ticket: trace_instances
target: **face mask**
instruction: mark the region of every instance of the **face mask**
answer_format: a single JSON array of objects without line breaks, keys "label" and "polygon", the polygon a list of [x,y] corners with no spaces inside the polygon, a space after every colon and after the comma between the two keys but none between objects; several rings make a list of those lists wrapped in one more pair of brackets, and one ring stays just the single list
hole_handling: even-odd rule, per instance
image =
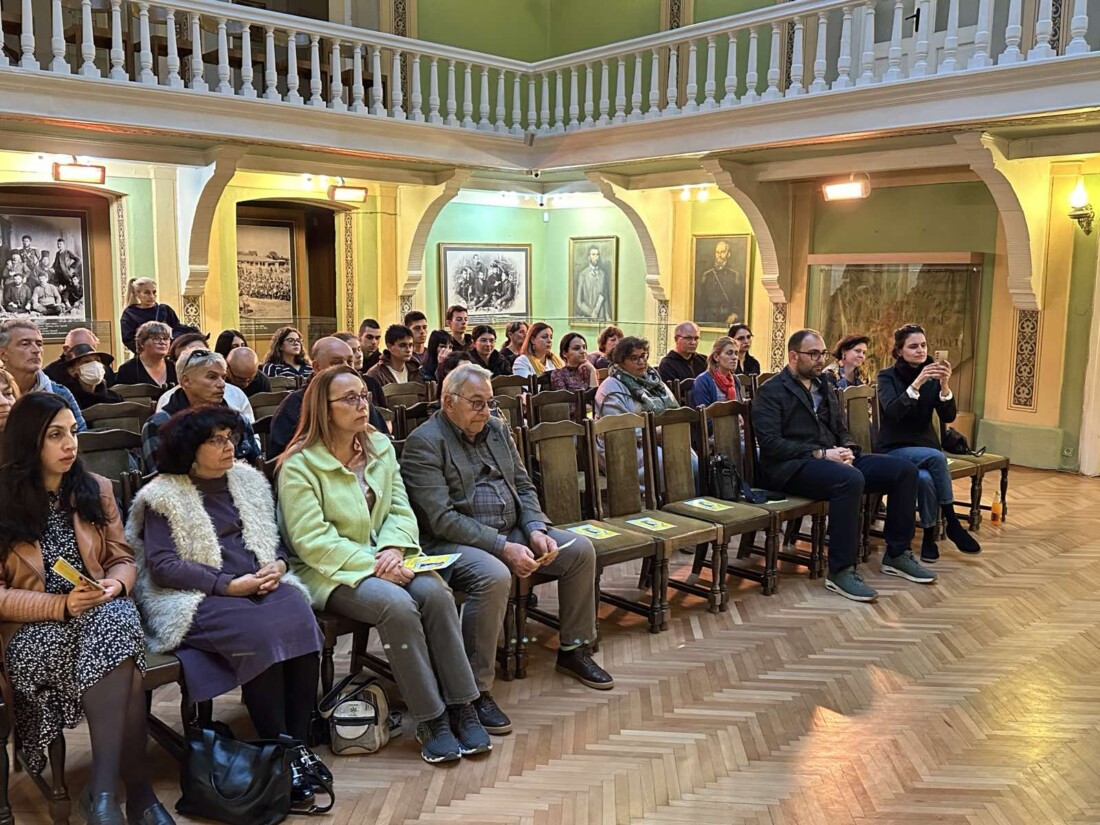
[{"label": "face mask", "polygon": [[78,369],[78,374],[82,381],[90,385],[97,385],[104,380],[105,372],[105,367],[100,361],[94,361],[81,365]]}]

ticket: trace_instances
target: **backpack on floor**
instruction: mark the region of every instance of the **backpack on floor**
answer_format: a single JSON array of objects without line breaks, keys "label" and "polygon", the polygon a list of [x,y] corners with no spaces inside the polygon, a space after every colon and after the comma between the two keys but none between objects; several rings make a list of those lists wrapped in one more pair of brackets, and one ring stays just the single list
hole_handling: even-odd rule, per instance
[{"label": "backpack on floor", "polygon": [[373,754],[388,743],[393,731],[400,727],[402,716],[399,712],[391,712],[385,691],[377,678],[357,673],[344,677],[321,701],[318,708],[321,715],[328,723],[331,750],[335,754]]}]

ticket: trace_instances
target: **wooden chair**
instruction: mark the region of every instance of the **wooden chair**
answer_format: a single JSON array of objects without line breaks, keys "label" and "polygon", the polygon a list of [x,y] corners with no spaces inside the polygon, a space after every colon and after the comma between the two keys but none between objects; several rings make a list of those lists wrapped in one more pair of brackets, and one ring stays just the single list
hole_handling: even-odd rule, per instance
[{"label": "wooden chair", "polygon": [[[648,575],[651,588],[660,594],[661,630],[667,629],[669,610],[667,596],[669,573],[669,559],[673,553],[683,548],[699,546],[717,540],[718,532],[715,526],[699,520],[663,511],[657,509],[655,455],[650,429],[644,416],[632,413],[585,421],[588,432],[589,467],[598,467],[597,438],[603,439],[607,483],[606,494],[592,496],[596,518],[611,524],[611,529],[637,532],[651,536],[663,546],[654,563],[643,563],[643,579]],[[642,436],[643,472],[644,483],[640,481],[637,451],[639,430]],[[594,482],[588,485],[589,489],[597,489]]]},{"label": "wooden chair", "polygon": [[674,396],[682,407],[691,407],[691,393],[696,378],[688,378],[686,379],[680,379],[674,382],[674,386],[672,390]]},{"label": "wooden chair", "polygon": [[427,421],[436,410],[436,406],[425,401],[414,404],[408,407],[398,406],[395,411],[396,422],[394,429],[395,437],[402,440],[407,439],[410,433],[419,426]]},{"label": "wooden chair", "polygon": [[429,380],[424,382],[427,389],[428,398],[427,399],[429,403],[438,400],[439,384],[434,380]]},{"label": "wooden chair", "polygon": [[609,368],[597,368],[597,379],[601,382],[607,378],[609,373]]},{"label": "wooden chair", "polygon": [[396,419],[395,411],[385,407],[376,406],[375,408],[379,414],[387,424],[389,429],[389,434],[393,435],[395,431]]},{"label": "wooden chair", "polygon": [[[865,455],[873,452],[873,445],[877,429],[877,389],[872,385],[849,386],[838,391],[840,400],[840,408],[845,419],[849,434]],[[870,557],[870,542],[871,530],[875,515],[882,501],[883,495],[870,493],[865,495],[862,503],[860,541],[860,556],[865,563]]]},{"label": "wooden chair", "polygon": [[[500,414],[506,422],[510,428],[514,429],[520,427],[524,424],[524,396],[500,395],[493,398],[497,403]],[[529,398],[534,396],[526,396]]]},{"label": "wooden chair", "polygon": [[139,384],[115,384],[109,388],[120,395],[124,401],[143,401],[155,405],[155,403],[166,390],[166,387],[144,383]]},{"label": "wooden chair", "polygon": [[526,377],[513,375],[497,376],[491,380],[491,384],[494,396],[509,395],[514,397],[518,397],[524,393],[529,392],[533,392],[532,382]]},{"label": "wooden chair", "polygon": [[[728,564],[728,546],[734,537],[769,529],[773,519],[767,510],[746,503],[727,501],[696,493],[696,483],[692,467],[692,446],[695,432],[707,432],[706,420],[697,409],[682,407],[649,416],[650,439],[658,449],[658,504],[663,512],[713,525],[717,532],[711,553],[711,583],[709,589],[673,579],[669,583],[673,588],[706,598],[710,612],[716,613],[727,608],[728,597],[726,583]],[[697,545],[693,573],[699,574],[705,561],[707,544]],[[699,474],[705,476],[705,466],[700,459]]]},{"label": "wooden chair", "polygon": [[[762,554],[765,559],[765,573],[770,580],[764,586],[765,596],[774,593],[778,583],[778,559],[807,567],[812,579],[825,574],[824,532],[825,518],[828,507],[826,501],[807,498],[784,493],[782,500],[763,503],[756,505],[772,513],[774,521],[762,549],[746,541],[742,542],[738,552],[739,559],[754,553]],[[811,548],[809,554],[779,549],[779,538],[782,523],[790,519],[799,519],[805,516],[812,516]],[[748,409],[745,405],[740,405],[745,422],[745,446],[742,463],[744,472],[742,476],[751,484],[758,474],[757,467],[759,453]],[[720,402],[734,405],[739,402]],[[724,448],[731,448],[727,442]]]},{"label": "wooden chair", "polygon": [[94,430],[121,429],[140,435],[146,420],[152,415],[154,408],[151,403],[145,403],[137,401],[128,401],[124,402],[96,404],[81,411],[89,429]]},{"label": "wooden chair", "polygon": [[[609,567],[638,559],[648,559],[651,567],[659,566],[662,543],[638,530],[629,530],[587,517],[595,510],[591,501],[586,499],[578,480],[578,472],[592,473],[588,460],[587,433],[583,425],[569,421],[543,422],[522,432],[529,473],[540,481],[537,486],[542,510],[558,529],[575,532],[577,527],[587,530],[596,551],[596,599],[648,618],[651,633],[659,632],[663,618],[659,588],[653,587],[649,604],[637,602],[600,590],[602,572]],[[555,617],[528,607],[527,595],[538,580],[519,580],[516,616],[517,672],[522,677],[526,668],[526,655],[524,646],[526,618],[530,615],[551,626],[558,627]]]},{"label": "wooden chair", "polygon": [[279,391],[265,392],[257,393],[249,398],[256,420],[264,417],[273,416],[285,398],[292,392],[284,389]]},{"label": "wooden chair", "polygon": [[532,427],[544,422],[567,421],[571,420],[580,423],[577,412],[581,407],[582,402],[579,393],[563,390],[546,390],[528,396],[525,401],[527,410],[528,424]]},{"label": "wooden chair", "polygon": [[253,421],[252,428],[254,433],[259,439],[261,447],[261,451],[266,454],[270,433],[273,415],[266,415]]},{"label": "wooden chair", "polygon": [[428,402],[428,390],[426,385],[420,382],[409,382],[401,384],[395,383],[383,385],[383,394],[386,400],[386,405],[392,409],[398,406],[410,407],[416,404]]},{"label": "wooden chair", "polygon": [[[959,455],[945,452],[951,479],[971,477],[971,502],[967,512],[969,529],[973,532],[979,532],[982,519],[982,510],[989,510],[990,506],[981,504],[985,475],[1000,471],[1000,490],[1002,502],[1002,521],[1008,508],[1006,501],[1010,463],[1010,457],[985,452],[980,456]],[[943,428],[938,417],[934,412],[933,417],[934,429],[939,440]]]},{"label": "wooden chair", "polygon": [[551,372],[547,371],[537,376],[532,376],[533,393],[537,393],[551,390]]},{"label": "wooden chair", "polygon": [[[122,517],[126,518],[133,495],[140,486],[140,473],[142,441],[140,435],[126,430],[89,430],[78,434],[78,452],[87,470],[102,476],[111,481],[114,494]],[[136,473],[137,481],[132,478]]]},{"label": "wooden chair", "polygon": [[269,376],[269,383],[272,392],[287,391],[294,391],[300,387],[300,381],[297,377],[289,376]]}]

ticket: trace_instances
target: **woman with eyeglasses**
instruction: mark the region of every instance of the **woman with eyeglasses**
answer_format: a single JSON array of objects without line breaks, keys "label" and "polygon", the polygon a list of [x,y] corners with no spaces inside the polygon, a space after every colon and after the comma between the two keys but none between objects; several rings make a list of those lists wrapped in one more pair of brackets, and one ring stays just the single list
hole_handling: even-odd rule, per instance
[{"label": "woman with eyeglasses", "polygon": [[369,425],[369,394],[360,376],[351,367],[333,367],[318,374],[305,390],[300,422],[292,442],[279,461],[279,525],[292,552],[291,565],[311,594],[313,605],[377,627],[398,687],[417,726],[422,758],[429,763],[445,762],[490,750],[489,739],[470,703],[479,695],[464,647],[452,593],[436,572],[413,573],[405,563],[421,554],[417,521],[409,502],[390,439]]},{"label": "woman with eyeglasses", "polygon": [[136,554],[140,573],[134,593],[144,616],[151,651],[175,654],[180,660],[190,699],[205,702],[238,687],[258,735],[267,740],[287,735],[303,743],[295,752],[291,767],[293,803],[299,805],[310,802],[315,792],[303,768],[307,764],[332,781],[319,758],[305,747],[316,696],[322,639],[303,584],[289,570],[286,551],[277,529],[271,488],[262,472],[233,458],[243,434],[242,418],[224,406],[202,405],[179,411],[161,427],[157,459],[159,475],[139,491],[127,522],[127,537]]},{"label": "woman with eyeglasses", "polygon": [[264,374],[270,377],[277,376],[299,378],[304,381],[313,375],[313,369],[305,350],[305,346],[302,334],[293,326],[286,326],[277,330],[272,337],[270,347],[261,369]]},{"label": "woman with eyeglasses", "polygon": [[942,424],[952,423],[957,415],[957,406],[950,385],[952,366],[947,360],[935,360],[929,355],[925,330],[918,324],[908,324],[895,330],[892,354],[895,359],[894,365],[879,372],[877,380],[877,394],[880,411],[880,425],[875,447],[877,452],[911,461],[919,469],[918,490],[919,525],[923,528],[921,555],[922,562],[935,562],[940,557],[936,539],[939,516],[944,518],[946,535],[961,552],[972,554],[980,552],[980,545],[959,521],[954,509],[954,498],[950,474],[933,419],[934,412]]},{"label": "woman with eyeglasses", "polygon": [[122,314],[120,321],[122,341],[127,348],[138,355],[139,350],[136,343],[136,332],[147,322],[161,322],[169,327],[170,334],[175,334],[181,326],[178,316],[171,306],[157,302],[157,285],[155,280],[143,277],[130,279],[127,288],[127,305]]},{"label": "woman with eyeglasses", "polygon": [[138,328],[134,341],[137,353],[135,357],[121,364],[116,374],[116,384],[132,385],[145,383],[164,388],[174,387],[177,383],[177,375],[174,363],[168,357],[171,342],[172,330],[167,324],[151,320]]},{"label": "woman with eyeglasses", "polygon": [[538,377],[549,371],[561,368],[563,364],[562,360],[553,350],[553,340],[554,330],[549,324],[539,321],[530,326],[522,347],[522,354],[517,357],[513,363],[513,374],[525,377],[533,376]]},{"label": "woman with eyeglasses", "polygon": [[740,375],[761,375],[761,365],[749,352],[753,338],[752,332],[748,325],[741,323],[735,323],[728,329],[728,336],[738,345],[738,361],[736,373]]}]

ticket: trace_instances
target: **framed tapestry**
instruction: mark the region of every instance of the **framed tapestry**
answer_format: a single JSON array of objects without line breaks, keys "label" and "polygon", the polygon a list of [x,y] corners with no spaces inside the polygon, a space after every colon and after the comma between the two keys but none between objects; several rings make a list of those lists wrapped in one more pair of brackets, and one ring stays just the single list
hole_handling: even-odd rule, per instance
[{"label": "framed tapestry", "polygon": [[293,221],[239,218],[237,222],[237,270],[239,294],[238,301],[241,321],[263,322],[269,320],[291,324],[297,313],[296,287],[297,263],[295,235],[296,225]]},{"label": "framed tapestry", "polygon": [[532,247],[528,244],[467,244],[439,243],[440,318],[444,317],[447,306],[460,305],[467,307],[470,323],[505,323],[512,320],[527,320],[531,313],[531,261]]},{"label": "framed tapestry", "polygon": [[88,216],[86,211],[9,206],[0,202],[0,321],[19,316],[33,318],[45,340],[63,339],[71,328],[92,326],[90,252],[88,233]]},{"label": "framed tapestry", "polygon": [[616,320],[615,297],[617,293],[618,257],[618,236],[602,237],[578,237],[569,239],[569,315],[578,323],[604,324]]},{"label": "framed tapestry", "polygon": [[748,311],[748,288],[750,283],[752,243],[751,235],[693,235],[693,268],[694,280],[692,320],[704,329],[725,330],[733,323],[746,321]]}]

